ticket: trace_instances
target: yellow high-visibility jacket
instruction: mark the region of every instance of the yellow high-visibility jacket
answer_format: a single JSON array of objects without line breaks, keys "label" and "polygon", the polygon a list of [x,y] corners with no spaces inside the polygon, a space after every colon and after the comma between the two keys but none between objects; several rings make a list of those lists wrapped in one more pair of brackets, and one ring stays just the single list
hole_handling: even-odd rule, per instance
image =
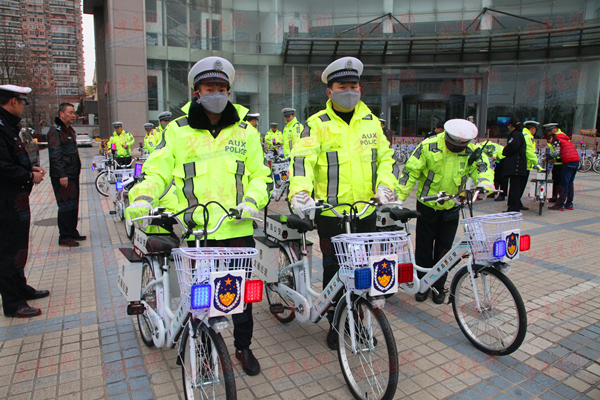
[{"label": "yellow high-visibility jacket", "polygon": [[269,130],[265,135],[264,140],[267,146],[267,150],[272,150],[278,147],[279,146],[283,143],[283,135],[281,131],[277,130],[274,133],[270,128]]},{"label": "yellow high-visibility jacket", "polygon": [[[468,159],[477,146],[471,143],[463,152],[455,153],[448,150],[445,143],[445,135],[438,135],[422,141],[409,158],[403,170],[402,176],[399,180],[397,189],[399,198],[405,201],[418,181],[417,198],[420,203],[422,196],[434,195],[441,191],[445,191],[449,194],[456,194],[464,188],[470,176],[478,185],[486,181],[493,182],[493,172],[489,164],[488,157],[482,156],[470,166],[468,166]],[[441,204],[431,201],[422,203],[432,208],[447,210],[457,206],[451,200]]]},{"label": "yellow high-visibility jacket", "polygon": [[532,170],[534,166],[538,165],[538,160],[536,152],[536,148],[535,139],[533,135],[528,128],[523,128],[523,134],[526,144],[526,149],[527,169]]},{"label": "yellow high-visibility jacket", "polygon": [[[210,201],[219,201],[226,209],[234,208],[243,201],[251,203],[258,209],[263,208],[269,200],[271,185],[270,171],[266,163],[260,142],[260,137],[253,126],[242,121],[248,110],[240,105],[234,105],[238,121],[222,129],[215,139],[207,129],[195,129],[190,126],[186,116],[176,119],[169,124],[163,133],[163,139],[143,165],[143,180],[132,188],[129,194],[130,202],[137,200],[147,200],[157,207],[159,198],[174,178],[174,182],[179,205],[181,209],[197,203],[205,204]],[[252,220],[245,220],[236,225],[236,220],[227,219],[216,233],[209,235],[208,238],[217,240],[248,236],[253,234]],[[205,226],[201,207],[183,214],[183,220],[187,225],[193,224],[199,228]],[[215,204],[208,207],[210,214],[208,229],[213,229],[224,211]]]},{"label": "yellow high-visibility jacket", "polygon": [[[325,199],[329,204],[350,203],[361,200],[368,201],[374,197],[380,184],[387,186],[390,190],[394,190],[400,172],[392,157],[394,152],[390,147],[389,142],[383,134],[379,120],[361,100],[357,105],[349,125],[338,116],[333,109],[331,100],[327,100],[326,109],[313,115],[308,119],[307,124],[291,153],[289,198],[300,191],[314,192],[315,199]],[[333,217],[332,211],[325,211],[321,215]],[[370,209],[362,218],[374,212]],[[337,212],[343,212],[344,208],[339,206]]]},{"label": "yellow high-visibility jacket", "polygon": [[[111,143],[115,143],[116,147],[116,157],[127,157],[131,156],[131,148],[134,144],[135,140],[132,134],[127,132],[124,129],[120,135],[114,132],[108,143],[110,149]],[[123,148],[123,145],[127,145],[127,148]]]},{"label": "yellow high-visibility jacket", "polygon": [[300,135],[304,129],[303,124],[299,123],[295,116],[286,126],[283,131],[284,154],[286,157],[290,155],[291,150],[296,142],[300,137]]}]

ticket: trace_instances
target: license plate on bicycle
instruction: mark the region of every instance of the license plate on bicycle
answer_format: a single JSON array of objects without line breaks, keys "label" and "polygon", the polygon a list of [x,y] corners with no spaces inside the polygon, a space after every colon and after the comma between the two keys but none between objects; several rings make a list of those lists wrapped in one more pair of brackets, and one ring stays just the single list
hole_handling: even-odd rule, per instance
[{"label": "license plate on bicycle", "polygon": [[210,282],[212,295],[209,312],[209,316],[212,317],[242,313],[244,310],[245,270],[234,270],[232,271],[211,272],[210,277]]},{"label": "license plate on bicycle", "polygon": [[398,291],[397,269],[398,267],[398,254],[388,255],[371,256],[369,259],[369,265],[371,269],[372,283],[369,294],[372,296],[379,296],[387,294],[392,294]]}]

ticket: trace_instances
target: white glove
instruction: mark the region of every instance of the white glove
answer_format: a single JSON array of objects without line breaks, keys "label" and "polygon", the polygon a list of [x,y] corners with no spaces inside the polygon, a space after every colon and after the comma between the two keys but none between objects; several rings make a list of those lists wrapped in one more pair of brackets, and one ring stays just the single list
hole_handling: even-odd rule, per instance
[{"label": "white glove", "polygon": [[315,216],[315,202],[306,191],[301,191],[292,196],[292,206],[296,215],[297,215],[301,218],[305,218],[305,211],[309,218],[309,219],[313,220]]},{"label": "white glove", "polygon": [[248,201],[243,201],[242,203],[238,204],[236,208],[239,212],[241,217],[236,223],[236,225],[243,221],[246,218],[257,218],[259,213],[255,205],[252,203]]},{"label": "white glove", "polygon": [[380,203],[382,205],[383,205],[394,202],[396,198],[396,195],[387,186],[380,184],[378,187],[375,197]]},{"label": "white glove", "polygon": [[[144,216],[150,215],[152,210],[152,206],[149,202],[145,200],[141,200],[137,199],[137,200],[130,204],[125,210],[125,218],[130,220]],[[146,219],[134,222],[141,229],[146,229],[149,224],[149,220]]]},{"label": "white glove", "polygon": [[476,200],[482,201],[483,200],[487,197],[487,194],[495,190],[495,188],[494,184],[488,181],[484,181],[484,182],[479,185],[479,186],[484,188],[485,190],[486,191],[479,192]]}]

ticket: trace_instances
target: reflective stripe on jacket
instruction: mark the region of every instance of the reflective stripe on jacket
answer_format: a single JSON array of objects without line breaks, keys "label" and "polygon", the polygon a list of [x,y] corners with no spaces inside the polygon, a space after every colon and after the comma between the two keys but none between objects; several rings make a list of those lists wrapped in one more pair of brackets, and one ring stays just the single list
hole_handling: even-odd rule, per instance
[{"label": "reflective stripe on jacket", "polygon": [[[131,146],[134,145],[135,140],[133,135],[123,130],[120,135],[114,132],[108,143],[109,145],[115,142],[116,146],[116,157],[127,157],[131,156]],[[127,148],[123,148],[123,145],[127,145]]]},{"label": "reflective stripe on jacket", "polygon": [[[329,204],[352,203],[359,200],[367,201],[374,197],[378,186],[382,184],[393,190],[399,175],[400,167],[392,158],[394,152],[383,134],[380,123],[367,106],[359,100],[349,125],[340,118],[332,108],[331,100],[328,100],[325,110],[320,111],[309,118],[305,127],[291,153],[289,198],[300,191],[314,192],[315,199],[325,199]],[[330,210],[322,215],[334,216]],[[370,210],[363,216],[365,217],[374,211]],[[340,207],[336,210],[341,213],[344,209]]]},{"label": "reflective stripe on jacket", "polygon": [[[254,204],[258,210],[266,205],[270,197],[270,170],[266,164],[260,141],[260,136],[252,125],[242,121],[248,110],[240,105],[232,105],[236,108],[239,118],[238,122],[223,128],[215,139],[207,129],[194,129],[188,123],[187,117],[181,117],[171,122],[164,131],[162,141],[146,161],[143,168],[143,180],[131,189],[129,196],[131,202],[141,198],[152,201],[154,207],[159,204],[158,200],[174,178],[179,207],[184,208],[197,203],[205,204],[210,201],[219,201],[226,209],[234,208],[244,200]],[[245,220],[236,225],[236,220],[226,219],[219,230],[207,238],[218,240],[253,235],[252,221]],[[198,208],[183,214],[184,223],[202,228],[204,224],[202,209]],[[213,229],[224,211],[216,205],[210,205],[209,209],[210,215],[208,230]]]},{"label": "reflective stripe on jacket", "polygon": [[286,126],[283,131],[283,135],[284,153],[285,156],[289,156],[292,148],[295,143],[299,139],[300,135],[304,129],[304,126],[298,122],[295,116]]},{"label": "reflective stripe on jacket", "polygon": [[[485,182],[493,182],[493,173],[487,157],[483,156],[477,160],[470,166],[468,166],[468,158],[477,147],[473,143],[469,144],[466,150],[459,153],[454,153],[448,150],[445,143],[445,135],[439,135],[423,140],[409,158],[405,166],[398,184],[398,196],[405,202],[418,180],[417,199],[421,203],[420,197],[434,195],[441,191],[445,191],[449,194],[458,194],[465,186],[469,176],[479,185]],[[422,203],[432,208],[447,210],[456,206],[454,202],[448,201],[441,204],[430,201]]]}]

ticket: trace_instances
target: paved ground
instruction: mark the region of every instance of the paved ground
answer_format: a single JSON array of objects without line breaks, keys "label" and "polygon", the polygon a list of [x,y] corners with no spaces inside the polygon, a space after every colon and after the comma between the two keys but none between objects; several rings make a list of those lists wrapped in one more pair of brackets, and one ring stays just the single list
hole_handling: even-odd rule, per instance
[{"label": "paved ground", "polygon": [[[600,399],[600,272],[596,263],[600,256],[600,174],[577,174],[575,211],[553,212],[545,210],[543,217],[532,211],[525,212],[522,229],[532,235],[532,250],[514,263],[510,277],[521,292],[528,310],[528,335],[523,346],[509,357],[488,357],[472,347],[459,330],[449,305],[435,305],[431,302],[417,303],[410,296],[400,293],[386,304],[386,313],[393,326],[401,362],[401,376],[396,399]],[[58,229],[52,220],[56,215],[56,205],[49,180],[34,188],[32,196],[32,221],[30,254],[26,272],[30,284],[37,288],[51,290],[51,297],[31,302],[43,310],[43,316],[27,320],[0,317],[0,398],[23,399],[63,398],[68,399],[182,399],[180,367],[175,365],[175,351],[146,348],[139,338],[136,322],[125,314],[125,304],[116,284],[116,257],[119,247],[127,243],[123,227],[110,216],[108,202],[99,196],[93,185],[94,173],[87,168],[82,174],[80,232],[89,238],[79,249],[58,248]],[[349,399],[350,395],[342,378],[336,354],[324,346],[328,323],[279,325],[271,316],[265,300],[255,308],[254,352],[261,362],[263,373],[256,377],[245,377],[237,360],[233,359],[237,377],[238,399]],[[478,213],[500,212],[503,206],[497,202],[487,201],[477,205]],[[81,150],[84,164],[88,165],[96,150]],[[233,350],[231,333],[225,333],[228,349]]]}]

